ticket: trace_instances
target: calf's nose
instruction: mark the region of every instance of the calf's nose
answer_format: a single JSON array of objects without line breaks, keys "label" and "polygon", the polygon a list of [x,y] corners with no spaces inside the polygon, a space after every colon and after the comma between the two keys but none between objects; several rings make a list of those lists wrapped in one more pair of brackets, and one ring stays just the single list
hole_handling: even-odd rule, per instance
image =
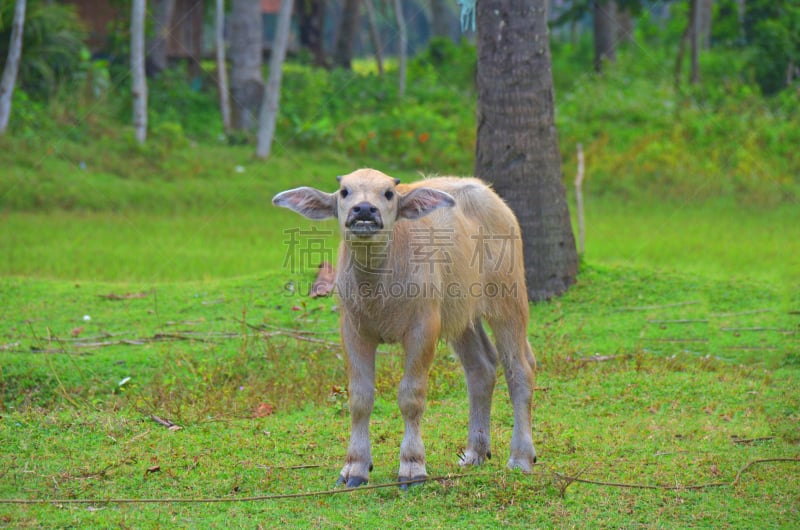
[{"label": "calf's nose", "polygon": [[375,215],[378,211],[377,207],[374,206],[368,202],[363,202],[356,205],[351,208],[351,214],[357,219],[373,219]]}]

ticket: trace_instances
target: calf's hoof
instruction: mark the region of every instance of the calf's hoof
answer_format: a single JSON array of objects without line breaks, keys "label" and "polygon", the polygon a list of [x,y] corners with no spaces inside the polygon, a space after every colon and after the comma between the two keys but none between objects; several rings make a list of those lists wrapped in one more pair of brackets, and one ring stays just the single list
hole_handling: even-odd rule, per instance
[{"label": "calf's hoof", "polygon": [[464,452],[459,454],[459,465],[463,467],[466,466],[478,466],[482,464],[487,460],[491,459],[492,455],[490,451],[479,452],[472,449],[469,449]]},{"label": "calf's hoof", "polygon": [[533,455],[525,457],[516,457],[512,456],[509,460],[507,466],[510,469],[518,469],[524,473],[531,473],[533,466],[537,461],[537,457],[534,453]]},{"label": "calf's hoof", "polygon": [[346,479],[343,475],[339,475],[336,485],[339,486],[344,485],[348,488],[353,488],[358,487],[367,483],[369,479],[361,477],[356,476],[352,476]]},{"label": "calf's hoof", "polygon": [[406,491],[409,489],[409,486],[414,486],[419,485],[423,483],[428,479],[427,475],[419,475],[412,477],[398,477],[399,487],[401,490]]}]

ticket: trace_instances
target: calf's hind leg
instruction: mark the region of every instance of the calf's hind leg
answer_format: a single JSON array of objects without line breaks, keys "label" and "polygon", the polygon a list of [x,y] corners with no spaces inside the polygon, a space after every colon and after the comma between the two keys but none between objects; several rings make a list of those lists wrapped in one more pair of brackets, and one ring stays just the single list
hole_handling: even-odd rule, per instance
[{"label": "calf's hind leg", "polygon": [[460,465],[480,465],[487,458],[491,458],[490,435],[490,419],[491,405],[496,376],[497,352],[487,335],[480,320],[479,318],[455,340],[451,341],[451,345],[458,356],[464,369],[469,398],[469,423],[467,448],[460,460]]},{"label": "calf's hind leg", "polygon": [[513,410],[514,418],[511,445],[511,453],[508,463],[509,468],[530,472],[536,460],[536,455],[532,440],[532,426],[531,411],[535,361],[526,336],[526,325],[513,319],[505,320],[498,319],[490,322],[501,361],[503,365]]}]

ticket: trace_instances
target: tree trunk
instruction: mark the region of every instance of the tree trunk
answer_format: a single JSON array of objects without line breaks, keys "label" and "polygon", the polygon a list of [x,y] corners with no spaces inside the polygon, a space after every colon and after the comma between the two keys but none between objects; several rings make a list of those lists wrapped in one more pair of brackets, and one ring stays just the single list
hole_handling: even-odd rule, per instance
[{"label": "tree trunk", "polygon": [[595,71],[599,73],[602,72],[603,62],[615,62],[616,58],[617,22],[617,9],[616,2],[612,0],[594,0],[593,5],[594,47],[595,48],[594,65]]},{"label": "tree trunk", "polygon": [[396,20],[398,27],[399,40],[398,43],[398,65],[399,69],[398,74],[398,94],[401,99],[404,97],[406,88],[407,37],[407,32],[405,19],[402,7],[402,0],[394,0],[394,8]]},{"label": "tree trunk", "polygon": [[634,16],[630,8],[618,8],[616,17],[617,23],[617,29],[618,33],[617,38],[620,42],[631,43],[635,43],[634,26]]},{"label": "tree trunk", "polygon": [[686,44],[690,44],[691,65],[690,72],[690,83],[695,83],[699,82],[699,34],[698,30],[700,21],[699,17],[698,0],[689,0],[689,8],[687,25],[680,41],[676,58],[674,84],[676,89],[680,88],[683,71],[683,58],[685,54]]},{"label": "tree trunk", "polygon": [[452,39],[452,29],[455,18],[450,9],[448,0],[430,0],[431,14],[431,37],[435,37]]},{"label": "tree trunk", "polygon": [[739,37],[742,42],[744,42],[746,37],[745,21],[746,15],[746,0],[736,0],[737,8],[737,17],[739,33]]},{"label": "tree trunk", "polygon": [[344,3],[334,53],[334,64],[345,69],[351,69],[353,50],[353,45],[359,25],[359,0],[344,0]]},{"label": "tree trunk", "polygon": [[226,60],[226,45],[224,37],[225,13],[225,0],[216,0],[215,32],[216,46],[216,55],[217,77],[219,100],[220,108],[225,135],[230,134],[231,124],[231,112]]},{"label": "tree trunk", "polygon": [[188,42],[187,72],[191,80],[203,78],[202,60],[203,52],[204,6],[204,0],[189,0],[188,11],[185,15],[184,27],[189,29]]},{"label": "tree trunk", "polygon": [[373,0],[364,0],[365,7],[367,12],[367,16],[371,41],[374,49],[374,53],[379,75],[383,75],[384,71],[383,62],[383,47],[381,42]]},{"label": "tree trunk", "polygon": [[677,91],[680,88],[683,68],[683,58],[685,54],[686,43],[689,41],[691,33],[691,23],[686,28],[679,43],[674,72],[674,86]]},{"label": "tree trunk", "polygon": [[699,59],[701,15],[701,0],[690,0],[689,24],[691,28],[690,34],[691,52],[691,60],[690,83],[695,84],[699,82]]},{"label": "tree trunk", "polygon": [[145,22],[146,0],[132,0],[131,29],[131,70],[133,105],[133,124],[135,131],[135,138],[141,145],[145,142],[147,134],[147,100],[148,92],[145,67]]},{"label": "tree trunk", "polygon": [[521,224],[528,295],[531,300],[543,300],[562,294],[576,279],[578,259],[561,172],[561,160],[554,118],[554,94],[545,1],[481,0],[477,2],[477,40],[478,50],[477,73],[478,97],[475,175],[492,183],[516,214]]},{"label": "tree trunk", "polygon": [[308,49],[312,54],[314,58],[314,65],[327,68],[329,66],[324,51],[324,35],[325,7],[324,0],[299,0],[296,10],[298,18],[299,38],[301,47]]},{"label": "tree trunk", "polygon": [[0,136],[4,135],[7,129],[10,117],[11,109],[11,102],[16,82],[22,51],[22,39],[24,28],[26,5],[26,0],[18,0],[16,1],[8,54],[0,83]]},{"label": "tree trunk", "polygon": [[256,125],[256,118],[263,94],[264,88],[261,71],[263,46],[262,19],[260,2],[253,0],[233,0],[230,21],[230,56],[231,66],[230,85],[232,104],[232,128],[243,131],[252,130]]},{"label": "tree trunk", "polygon": [[168,68],[167,42],[172,28],[172,20],[175,8],[176,0],[155,0],[152,12],[153,26],[153,36],[147,41],[147,59],[146,66],[148,75],[152,76],[156,76]]},{"label": "tree trunk", "polygon": [[279,107],[282,71],[289,39],[291,18],[293,6],[293,0],[282,0],[278,17],[276,32],[271,52],[268,79],[265,88],[260,114],[257,148],[256,153],[258,157],[265,158],[269,156],[274,137],[276,123]]},{"label": "tree trunk", "polygon": [[700,6],[699,37],[699,41],[702,48],[708,50],[711,46],[711,37],[713,13],[713,0],[700,0]]}]

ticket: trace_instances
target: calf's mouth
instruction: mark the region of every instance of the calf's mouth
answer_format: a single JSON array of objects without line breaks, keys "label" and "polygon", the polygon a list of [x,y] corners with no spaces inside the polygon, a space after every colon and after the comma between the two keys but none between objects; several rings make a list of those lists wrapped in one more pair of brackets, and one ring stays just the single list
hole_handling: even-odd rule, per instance
[{"label": "calf's mouth", "polygon": [[353,208],[348,215],[344,226],[352,233],[357,236],[368,236],[376,233],[383,229],[384,227],[379,210],[374,207],[361,206]]}]

